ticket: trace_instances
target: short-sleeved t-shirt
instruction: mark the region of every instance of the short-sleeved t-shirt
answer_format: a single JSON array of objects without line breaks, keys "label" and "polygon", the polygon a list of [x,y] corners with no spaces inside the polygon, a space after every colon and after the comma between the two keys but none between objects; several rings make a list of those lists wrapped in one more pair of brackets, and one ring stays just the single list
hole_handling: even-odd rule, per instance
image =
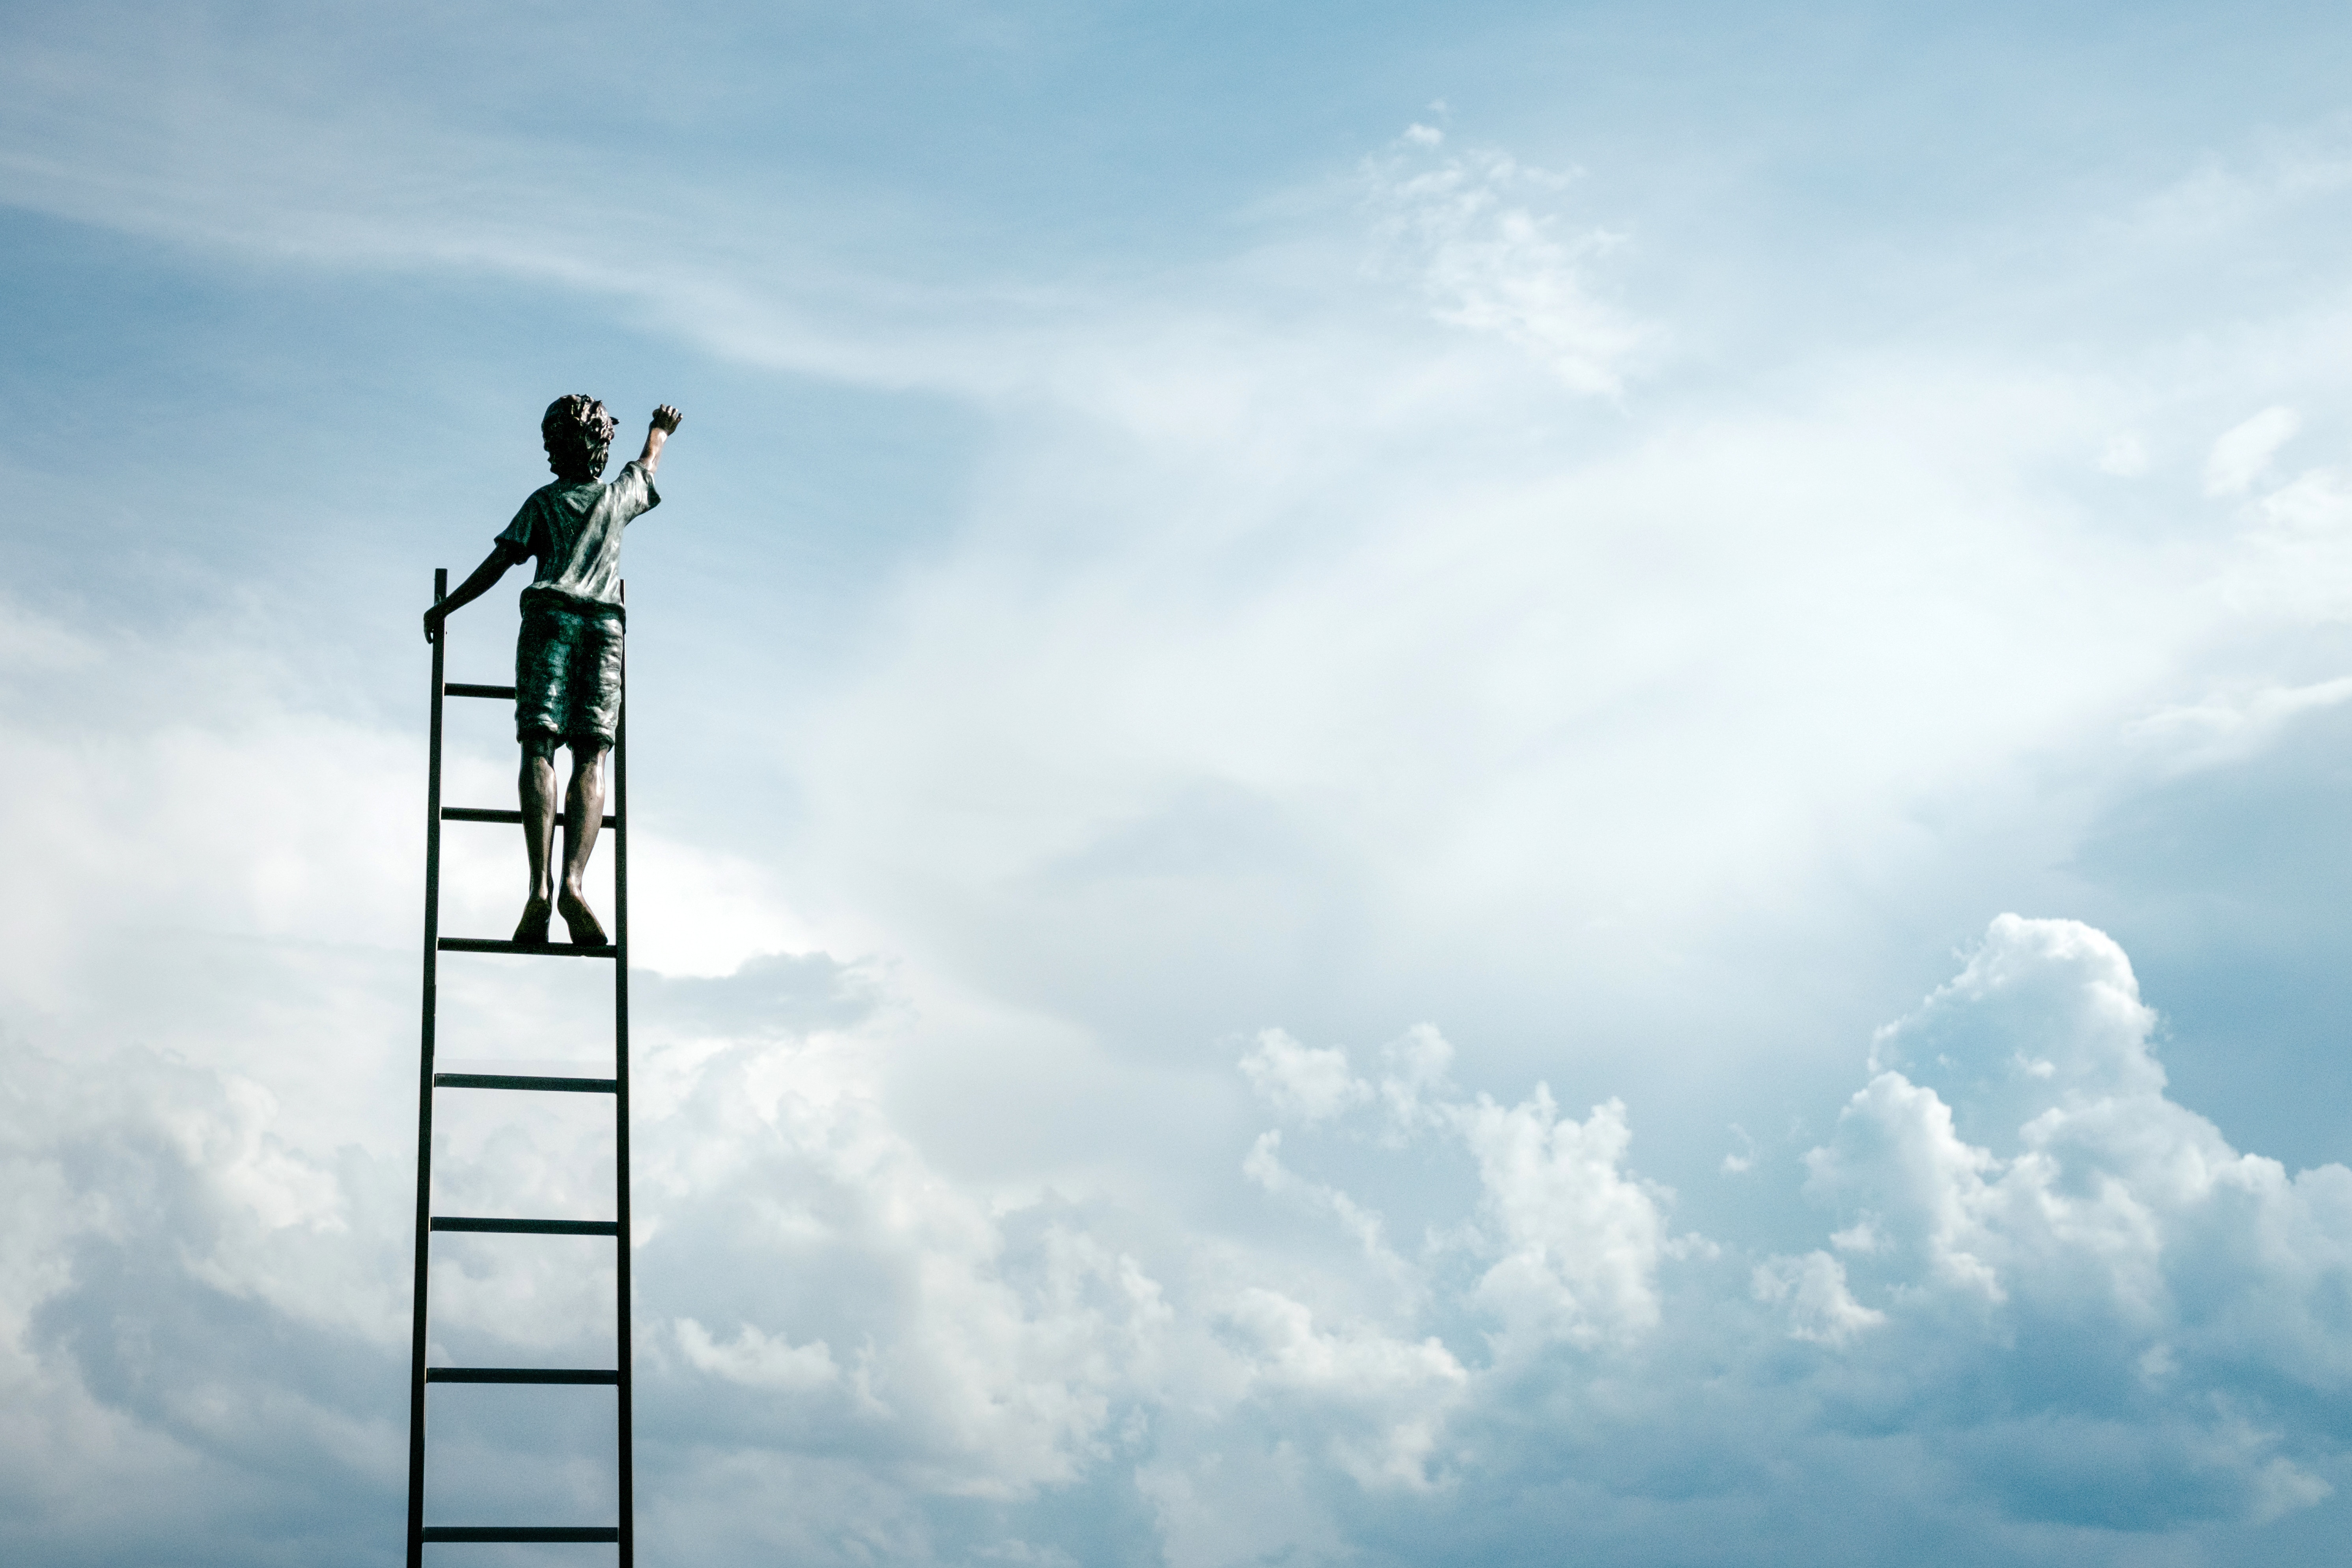
[{"label": "short-sleeved t-shirt", "polygon": [[551,591],[565,597],[602,605],[617,604],[621,537],[627,523],[660,502],[651,479],[639,462],[632,460],[610,482],[551,483],[530,494],[498,540],[520,546],[538,562],[532,589]]}]

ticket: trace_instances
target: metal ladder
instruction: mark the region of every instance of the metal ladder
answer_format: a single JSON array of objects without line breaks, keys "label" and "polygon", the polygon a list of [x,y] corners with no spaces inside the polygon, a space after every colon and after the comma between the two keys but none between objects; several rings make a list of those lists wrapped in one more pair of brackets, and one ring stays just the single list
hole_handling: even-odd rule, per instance
[{"label": "metal ladder", "polygon": [[[446,821],[520,825],[520,811],[442,806],[443,701],[446,697],[513,700],[514,688],[445,681],[448,622],[433,644],[410,1415],[406,1552],[407,1568],[420,1568],[427,1542],[617,1542],[620,1568],[633,1568],[633,1503],[629,1120],[627,822],[625,658],[621,717],[611,754],[610,812],[602,820],[612,835],[614,882],[613,942],[601,947],[564,942],[530,943],[439,935],[440,826]],[[617,1394],[618,1527],[427,1525],[424,1521],[426,1388],[433,1384],[610,1384]],[[427,1366],[427,1318],[431,1236],[438,1232],[613,1237],[617,1248],[616,1364],[612,1370]],[[430,1206],[433,1112],[436,1089],[609,1094],[614,1098],[616,1207],[615,1221],[490,1218],[434,1215]],[[610,1079],[445,1073],[435,1071],[438,955],[446,952],[574,956],[608,961],[614,965],[614,1077]],[[435,571],[434,602],[447,595],[446,568]]]}]

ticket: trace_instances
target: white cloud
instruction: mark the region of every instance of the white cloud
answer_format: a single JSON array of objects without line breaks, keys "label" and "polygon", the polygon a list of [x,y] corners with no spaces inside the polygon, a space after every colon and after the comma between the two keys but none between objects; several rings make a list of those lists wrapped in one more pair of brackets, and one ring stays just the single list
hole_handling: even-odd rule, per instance
[{"label": "white cloud", "polygon": [[2160,1095],[2167,1079],[2147,1047],[2157,1016],[2139,998],[2137,980],[2120,949],[2104,934],[2072,921],[2029,921],[2010,913],[1999,917],[1960,975],[1937,992],[1918,1013],[1876,1032],[1870,1064],[1885,1082],[1888,1069],[1906,1068],[1937,1075],[1965,1074],[1969,1104],[2007,1126],[2012,1114],[2021,1125],[2032,1107],[2122,1096]]},{"label": "white cloud", "polygon": [[[1559,217],[1534,205],[1553,198],[1576,177],[1529,166],[1496,149],[1479,149],[1429,163],[1403,154],[1367,163],[1363,180],[1378,218],[1383,267],[1417,282],[1438,320],[1473,331],[1496,334],[1535,356],[1575,393],[1609,395],[1620,392],[1628,368],[1654,335],[1654,331],[1594,296],[1591,280],[1593,264],[1623,243],[1623,236],[1596,228],[1563,238]],[[1431,153],[1444,142],[1444,132],[1416,123],[1401,139],[1409,149]]]},{"label": "white cloud", "polygon": [[1239,1065],[1255,1089],[1277,1110],[1309,1123],[1337,1116],[1370,1097],[1370,1087],[1350,1075],[1344,1051],[1306,1047],[1279,1028],[1262,1031]]},{"label": "white cloud", "polygon": [[1614,1100],[1594,1108],[1585,1121],[1559,1119],[1548,1089],[1539,1085],[1534,1099],[1507,1109],[1484,1097],[1454,1113],[1465,1141],[1477,1161],[1494,1248],[1502,1254],[1479,1280],[1477,1296],[1504,1320],[1509,1348],[1521,1352],[1553,1338],[1581,1345],[1635,1336],[1656,1324],[1660,1310],[1654,1279],[1665,1237],[1660,1191],[1621,1169],[1632,1138],[1623,1105]]},{"label": "white cloud", "polygon": [[840,1374],[828,1345],[822,1340],[796,1347],[782,1337],[772,1338],[753,1325],[742,1324],[732,1342],[717,1342],[698,1321],[681,1317],[675,1325],[680,1348],[692,1366],[714,1375],[751,1387],[790,1392],[813,1390],[834,1384]]},{"label": "white cloud", "polygon": [[1444,1092],[1452,1088],[1448,1074],[1454,1057],[1454,1047],[1434,1026],[1424,1024],[1415,1026],[1381,1048],[1382,1069],[1378,1085],[1379,1097],[1397,1135],[1407,1135],[1444,1114]]},{"label": "white cloud", "polygon": [[2352,495],[2342,474],[2324,468],[2306,471],[2262,498],[2261,510],[2264,522],[2289,537],[2310,538],[2333,534],[2341,535],[2352,521]]},{"label": "white cloud", "polygon": [[1310,1209],[1328,1212],[1370,1258],[1381,1263],[1401,1279],[1411,1277],[1411,1268],[1388,1247],[1382,1215],[1363,1206],[1343,1191],[1328,1184],[1303,1180],[1283,1164],[1278,1152],[1281,1141],[1280,1130],[1269,1130],[1260,1135],[1242,1164],[1243,1173],[1271,1194],[1290,1199]]},{"label": "white cloud", "polygon": [[1253,1378],[1266,1388],[1307,1393],[1369,1417],[1376,1430],[1369,1437],[1342,1432],[1333,1447],[1342,1469],[1365,1487],[1427,1489],[1433,1479],[1428,1472],[1445,1408],[1467,1382],[1467,1374],[1445,1346],[1433,1336],[1410,1343],[1368,1329],[1318,1331],[1310,1309],[1275,1291],[1251,1287],[1227,1310],[1228,1320],[1246,1337],[1254,1352]]},{"label": "white cloud", "polygon": [[[1369,1129],[1374,1146],[1399,1150],[1430,1132],[1458,1142],[1476,1164],[1479,1217],[1464,1234],[1464,1245],[1490,1261],[1472,1289],[1475,1300],[1502,1325],[1496,1343],[1508,1354],[1528,1355],[1556,1341],[1583,1345],[1636,1338],[1658,1321],[1654,1272],[1666,1244],[1662,1210],[1671,1195],[1623,1169],[1632,1137],[1622,1101],[1596,1105],[1584,1121],[1561,1118],[1546,1085],[1527,1100],[1507,1107],[1484,1095],[1460,1100],[1442,1095],[1454,1049],[1433,1027],[1421,1025],[1381,1052],[1388,1068],[1377,1094],[1349,1074],[1344,1051],[1309,1051],[1278,1030],[1260,1036],[1288,1062],[1312,1061],[1317,1083],[1349,1086],[1347,1095],[1328,1094],[1323,1120],[1376,1103],[1384,1116]],[[1268,1131],[1255,1144],[1243,1168],[1262,1188],[1329,1215],[1370,1258],[1397,1275],[1404,1263],[1389,1248],[1382,1217],[1336,1186],[1303,1179],[1283,1163],[1279,1131]]]},{"label": "white cloud", "polygon": [[2205,468],[2205,492],[2217,498],[2246,494],[2269,466],[2280,449],[2301,430],[2301,417],[2293,408],[2273,405],[2224,433],[2214,442]]},{"label": "white cloud", "polygon": [[2352,1378],[2352,1348],[2322,1304],[2352,1286],[2352,1170],[2333,1164],[2290,1176],[2277,1162],[2231,1150],[2210,1121],[2172,1101],[2150,1048],[2157,1016],[2141,1002],[2128,961],[2110,939],[2076,922],[2000,917],[1960,975],[1875,1043],[1881,1070],[1843,1111],[1832,1140],[1809,1156],[1811,1190],[1843,1212],[1863,1214],[1873,1245],[1847,1251],[1894,1329],[1972,1342],[1981,1377],[2027,1345],[2065,1340],[2093,1357],[2073,1372],[2090,1410],[2105,1380],[2159,1384],[2206,1464],[2233,1476],[2237,1504],[2254,1518],[2326,1495],[2329,1482],[2279,1449],[2317,1435],[2292,1433],[2293,1402],[2273,1405],[2266,1423],[2239,1413],[2227,1390],[2250,1367],[2320,1397]]},{"label": "white cloud", "polygon": [[1751,1292],[1759,1301],[1787,1304],[1790,1336],[1832,1346],[1842,1345],[1856,1334],[1885,1321],[1885,1312],[1861,1305],[1850,1293],[1843,1265],[1832,1255],[1816,1250],[1799,1258],[1778,1257],[1756,1267],[1752,1278]]}]

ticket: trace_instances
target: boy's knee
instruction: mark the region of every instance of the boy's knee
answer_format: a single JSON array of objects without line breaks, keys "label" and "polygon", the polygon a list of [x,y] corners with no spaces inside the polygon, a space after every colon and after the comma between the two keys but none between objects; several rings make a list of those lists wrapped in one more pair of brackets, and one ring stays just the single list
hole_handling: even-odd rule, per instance
[{"label": "boy's knee", "polygon": [[536,761],[552,763],[555,752],[561,743],[560,738],[550,732],[537,732],[520,738],[521,755],[526,763]]}]

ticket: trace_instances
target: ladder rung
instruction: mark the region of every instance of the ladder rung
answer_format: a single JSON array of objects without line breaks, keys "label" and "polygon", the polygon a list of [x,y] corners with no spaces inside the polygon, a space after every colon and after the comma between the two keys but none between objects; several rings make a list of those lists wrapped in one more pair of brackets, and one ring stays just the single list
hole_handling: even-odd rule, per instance
[{"label": "ladder rung", "polygon": [[617,1079],[607,1079],[458,1073],[436,1073],[433,1078],[436,1088],[450,1088],[600,1093],[617,1093]]},{"label": "ladder rung", "polygon": [[562,1384],[618,1384],[618,1370],[573,1369],[430,1367],[425,1373],[427,1383]]},{"label": "ladder rung", "polygon": [[617,949],[612,944],[593,945],[567,942],[526,943],[505,940],[442,937],[437,939],[438,950],[447,952],[587,957],[610,959],[617,956]]},{"label": "ladder rung", "polygon": [[593,1542],[616,1543],[619,1540],[618,1527],[490,1527],[426,1526],[422,1531],[422,1540],[426,1542]]},{"label": "ladder rung", "polygon": [[432,1216],[429,1227],[434,1231],[548,1235],[583,1235],[618,1237],[618,1222],[574,1220],[492,1218],[462,1216]]},{"label": "ladder rung", "polygon": [[[520,811],[512,809],[452,807],[443,807],[441,815],[444,821],[454,821],[520,825],[522,820]],[[601,816],[602,826],[610,828],[618,826],[615,816],[608,813]],[[565,826],[568,813],[558,812],[553,819],[557,826]]]},{"label": "ladder rung", "polygon": [[460,697],[512,700],[516,694],[515,687],[455,682],[445,682],[444,690],[447,696]]}]

